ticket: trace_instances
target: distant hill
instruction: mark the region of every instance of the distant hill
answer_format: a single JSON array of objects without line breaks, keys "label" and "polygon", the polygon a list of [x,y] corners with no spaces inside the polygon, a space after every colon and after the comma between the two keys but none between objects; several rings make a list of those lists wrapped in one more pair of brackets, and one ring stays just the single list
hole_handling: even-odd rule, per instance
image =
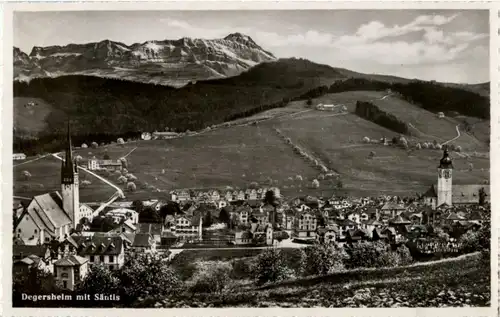
[{"label": "distant hill", "polygon": [[231,76],[237,75],[257,64],[263,62],[276,60],[273,54],[265,50],[253,41],[250,37],[240,33],[233,33],[223,38],[210,40],[186,38],[175,40],[155,40],[127,45],[123,43],[109,40],[104,40],[96,43],[72,44],[61,46],[34,47],[29,55],[14,46],[14,78],[18,80],[28,80],[41,77],[56,77],[66,75],[91,75],[101,77],[126,79],[140,82],[182,86],[192,81]]},{"label": "distant hill", "polygon": [[471,91],[470,87],[454,86],[433,82],[428,82],[381,75],[362,74],[343,69],[314,63],[304,59],[289,58],[259,64],[236,76],[225,78],[200,81],[179,88],[135,82],[126,80],[77,75],[33,79],[28,82],[14,81],[14,96],[28,98],[15,105],[14,114],[23,112],[19,108],[31,98],[37,98],[50,106],[51,111],[41,116],[31,117],[23,128],[23,134],[44,135],[50,140],[52,136],[62,134],[68,116],[73,120],[74,134],[110,134],[115,135],[157,130],[162,132],[167,127],[175,131],[198,130],[233,119],[245,117],[268,109],[286,106],[290,100],[305,100],[326,94],[346,91],[367,90],[377,91],[392,89],[408,101],[432,112],[445,111],[456,112],[470,117],[489,118],[489,98]]}]

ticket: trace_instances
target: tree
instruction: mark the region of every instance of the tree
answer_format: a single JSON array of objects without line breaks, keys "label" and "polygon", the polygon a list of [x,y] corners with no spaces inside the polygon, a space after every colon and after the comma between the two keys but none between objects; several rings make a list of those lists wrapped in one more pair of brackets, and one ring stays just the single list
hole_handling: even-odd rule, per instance
[{"label": "tree", "polygon": [[318,244],[305,248],[305,258],[303,270],[305,276],[312,275],[325,275],[344,268],[343,261],[346,256],[342,249],[336,245],[323,245]]},{"label": "tree", "polygon": [[118,138],[117,140],[117,144],[122,145],[125,143],[123,138]]},{"label": "tree", "polygon": [[126,177],[122,175],[123,176],[120,176],[117,180],[118,183],[123,184],[127,183],[127,179]]},{"label": "tree", "polygon": [[377,154],[373,151],[371,151],[369,155],[369,158],[374,158],[376,155]]},{"label": "tree", "polygon": [[370,143],[370,138],[369,138],[365,136],[363,139],[363,142],[366,143]]},{"label": "tree", "polygon": [[89,147],[88,146],[86,143],[83,143],[81,146],[81,148],[85,149]]},{"label": "tree", "polygon": [[210,262],[197,262],[197,269],[193,277],[194,284],[190,290],[194,292],[213,293],[222,293],[227,287],[230,283],[231,279],[230,276],[232,269],[231,263],[220,261]]},{"label": "tree", "polygon": [[460,146],[456,146],[455,149],[456,152],[461,152],[462,151],[462,147]]},{"label": "tree", "polygon": [[128,162],[126,158],[122,157],[121,159],[120,157],[120,161],[122,165],[123,170],[124,169],[128,169]]},{"label": "tree", "polygon": [[249,188],[252,189],[257,189],[259,185],[257,182],[252,182],[249,184]]},{"label": "tree", "polygon": [[313,103],[312,99],[309,98],[306,103],[308,106],[311,106]]},{"label": "tree", "polygon": [[473,171],[473,163],[470,162],[468,165],[468,167],[469,171]]},{"label": "tree", "polygon": [[320,184],[318,180],[316,179],[315,178],[312,182],[312,187],[315,188],[319,188],[320,186]]},{"label": "tree", "polygon": [[137,188],[136,187],[135,183],[131,182],[128,182],[127,185],[127,190],[130,192],[135,192]]},{"label": "tree", "polygon": [[208,227],[210,227],[213,223],[213,218],[211,213],[209,209],[205,214],[203,218],[203,226]]},{"label": "tree", "polygon": [[77,294],[90,294],[91,299],[93,299],[95,294],[116,294],[119,292],[120,282],[119,278],[109,270],[107,266],[101,265],[95,265],[90,268],[90,270],[81,283],[76,289]]},{"label": "tree", "polygon": [[278,204],[278,203],[275,192],[273,190],[269,190],[265,193],[263,201],[266,205],[267,204],[274,206],[277,206]]},{"label": "tree", "polygon": [[98,143],[97,142],[93,142],[92,141],[91,146],[93,149],[97,149],[98,147]]},{"label": "tree", "polygon": [[257,281],[258,284],[263,284],[269,282],[275,282],[283,280],[289,277],[291,272],[289,268],[286,265],[285,257],[281,250],[276,248],[269,248],[263,252],[258,255],[256,261],[256,265],[254,269],[254,277]]},{"label": "tree", "polygon": [[340,180],[338,180],[336,185],[337,189],[342,189],[343,187],[343,182]]},{"label": "tree", "polygon": [[144,207],[144,205],[142,201],[140,200],[134,200],[132,203],[133,210],[134,210],[138,213],[140,214],[142,211]]},{"label": "tree", "polygon": [[27,305],[26,300],[22,300],[22,294],[56,294],[60,292],[60,289],[53,275],[41,270],[37,267],[30,267],[27,272],[19,273],[13,273],[12,280],[13,285],[12,292],[12,297],[14,306],[21,307]]},{"label": "tree", "polygon": [[164,256],[157,254],[145,254],[141,253],[127,261],[121,270],[119,275],[121,288],[121,295],[126,300],[133,301],[139,297],[154,296],[162,296],[170,294],[178,290],[181,285],[179,277],[173,269],[169,265]]},{"label": "tree", "polygon": [[222,208],[220,211],[219,216],[219,220],[227,225],[228,229],[229,228],[231,224],[230,221],[231,216],[227,208]]},{"label": "tree", "polygon": [[168,215],[173,215],[171,216],[177,215],[182,213],[179,205],[177,202],[169,201],[168,203],[161,206],[160,211],[160,215],[163,219],[164,218]]},{"label": "tree", "polygon": [[150,207],[145,207],[139,215],[139,222],[142,223],[161,223],[163,222],[161,216],[154,209]]},{"label": "tree", "polygon": [[486,197],[487,195],[483,186],[479,191],[479,205],[483,206],[484,205],[486,201]]}]

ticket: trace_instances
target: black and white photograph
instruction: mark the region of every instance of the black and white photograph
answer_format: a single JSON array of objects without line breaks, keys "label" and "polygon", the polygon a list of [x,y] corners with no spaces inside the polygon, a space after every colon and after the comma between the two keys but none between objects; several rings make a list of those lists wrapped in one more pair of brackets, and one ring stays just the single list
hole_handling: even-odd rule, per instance
[{"label": "black and white photograph", "polygon": [[12,62],[8,80],[12,82],[12,132],[12,217],[4,260],[12,269],[12,293],[13,308],[397,308],[492,307],[490,151],[490,69],[499,66],[490,62],[490,35],[498,36],[497,30],[490,31],[490,9],[400,9],[118,10],[13,11],[12,18]]}]

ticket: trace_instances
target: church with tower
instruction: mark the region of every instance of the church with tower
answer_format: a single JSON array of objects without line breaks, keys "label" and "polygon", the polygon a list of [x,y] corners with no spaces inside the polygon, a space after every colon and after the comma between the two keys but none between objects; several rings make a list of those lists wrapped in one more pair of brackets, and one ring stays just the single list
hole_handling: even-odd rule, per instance
[{"label": "church with tower", "polygon": [[73,158],[70,130],[68,123],[67,139],[64,157],[61,164],[61,192],[57,191],[34,196],[18,218],[14,224],[14,237],[21,240],[27,245],[34,245],[47,243],[54,239],[62,241],[65,237],[70,235],[71,231],[76,228],[82,217],[91,218],[93,210],[85,204],[81,204],[79,198],[79,186],[78,167],[76,162]]},{"label": "church with tower", "polygon": [[429,206],[433,209],[450,207],[460,205],[472,205],[489,202],[489,198],[490,190],[489,185],[474,184],[472,185],[452,185],[454,164],[453,163],[446,146],[443,152],[443,156],[440,160],[437,169],[438,179],[437,186],[433,184],[422,196],[424,204]]}]

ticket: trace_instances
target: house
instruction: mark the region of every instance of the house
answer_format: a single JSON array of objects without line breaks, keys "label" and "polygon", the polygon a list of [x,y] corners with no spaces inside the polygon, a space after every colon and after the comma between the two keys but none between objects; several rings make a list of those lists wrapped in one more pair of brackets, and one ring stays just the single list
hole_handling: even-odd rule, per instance
[{"label": "house", "polygon": [[225,200],[229,202],[231,202],[231,201],[235,200],[235,195],[232,194],[234,193],[230,191],[226,191],[225,195],[224,196]]},{"label": "house", "polygon": [[251,213],[250,218],[251,219],[257,223],[261,225],[265,225],[269,223],[269,217],[268,213],[262,211],[258,209],[256,209]]},{"label": "house", "polygon": [[338,227],[340,230],[339,232],[341,236],[345,236],[347,231],[349,230],[353,230],[358,228],[358,224],[348,219],[345,219],[341,220],[336,220],[335,222]]},{"label": "house", "polygon": [[406,210],[405,205],[394,202],[387,202],[381,209],[381,214],[387,216],[387,215],[391,218],[393,218],[405,211]]},{"label": "house", "polygon": [[63,240],[65,236],[70,234],[70,230],[72,227],[72,221],[67,213],[63,209],[63,201],[59,192],[53,192],[33,197],[27,207],[22,213],[15,226],[15,237],[23,240],[26,244],[33,245],[46,243],[53,239]]},{"label": "house", "polygon": [[356,212],[352,212],[354,213],[351,213],[347,215],[347,219],[348,219],[358,224],[361,222],[361,217],[360,213]]},{"label": "house", "polygon": [[22,153],[13,153],[13,160],[25,160],[27,158],[26,154]]},{"label": "house", "polygon": [[[129,220],[132,224],[137,224],[139,221],[139,213],[132,209],[126,208],[116,208],[118,209],[114,209],[107,211],[106,211],[105,215],[111,217],[119,219]],[[156,210],[156,208],[153,209]]]},{"label": "house", "polygon": [[88,260],[89,266],[96,265],[105,265],[111,270],[118,269],[122,267],[125,261],[125,245],[124,240],[119,234],[94,234],[93,236],[73,235],[66,239],[59,248],[59,255],[69,252],[75,251],[79,256],[84,257]]},{"label": "house", "polygon": [[30,270],[30,269],[35,268],[43,271],[50,272],[51,270],[47,264],[39,257],[36,255],[30,255],[15,261],[13,261],[13,273],[16,274],[23,274],[23,275],[27,274]]},{"label": "house", "polygon": [[131,249],[135,252],[145,253],[149,253],[156,252],[156,242],[152,235],[147,233],[137,233],[139,234],[135,234],[135,236],[131,246]]},{"label": "house", "polygon": [[365,229],[368,234],[370,238],[373,238],[373,233],[374,229],[379,229],[383,227],[383,223],[373,219],[369,219],[371,220],[363,221],[362,220],[361,227]]},{"label": "house", "polygon": [[296,217],[294,232],[295,235],[300,238],[313,238],[316,236],[317,222],[317,218],[312,212],[306,211],[305,212],[299,213]]},{"label": "house", "polygon": [[485,199],[484,203],[490,203],[490,185],[453,185],[452,192],[452,203],[454,206],[459,205],[470,205],[479,204],[480,192],[482,189],[485,195]]},{"label": "house", "polygon": [[78,284],[84,279],[87,274],[88,270],[88,259],[77,255],[70,255],[60,259],[54,263],[54,274],[55,280],[62,284],[63,289],[67,289],[73,291]]},{"label": "house", "polygon": [[170,139],[175,138],[179,136],[179,133],[173,132],[153,132],[152,134],[152,138],[155,139]]},{"label": "house", "polygon": [[117,227],[111,230],[110,233],[135,233],[137,230],[137,228],[130,219],[127,219],[127,220],[123,222]]},{"label": "house", "polygon": [[94,216],[94,209],[92,208],[88,205],[84,203],[80,203],[79,211],[80,213],[80,219],[85,218],[89,220],[91,222]]},{"label": "house", "polygon": [[252,212],[252,209],[248,206],[241,206],[236,208],[236,212],[239,216],[239,223],[245,225],[249,223],[249,218]]},{"label": "house", "polygon": [[329,226],[322,228],[318,228],[317,233],[317,241],[322,244],[328,244],[333,243],[338,239],[339,235],[339,228],[336,226]]},{"label": "house", "polygon": [[107,170],[111,172],[117,171],[121,171],[123,166],[123,163],[119,160],[112,160],[108,159],[102,160],[98,159],[94,156],[87,161],[87,168],[90,170]]},{"label": "house", "polygon": [[136,234],[139,233],[147,233],[152,235],[157,243],[161,243],[161,237],[163,230],[164,232],[164,228],[163,224],[159,223],[140,223],[138,224],[137,225],[137,229]]},{"label": "house", "polygon": [[236,200],[245,200],[246,196],[245,197],[245,192],[241,190],[240,190],[237,195]]},{"label": "house", "polygon": [[351,243],[357,243],[357,242],[369,240],[370,236],[366,231],[360,228],[356,229],[347,230],[345,233],[345,238],[346,242]]},{"label": "house", "polygon": [[21,260],[28,256],[35,255],[47,264],[50,262],[50,256],[51,258],[49,246],[45,244],[33,245],[19,245],[14,244],[12,247],[12,258],[14,261]]},{"label": "house", "polygon": [[234,240],[236,245],[242,245],[251,244],[254,242],[253,239],[253,233],[249,230],[242,230],[244,231],[239,231],[235,232],[235,240]]}]

